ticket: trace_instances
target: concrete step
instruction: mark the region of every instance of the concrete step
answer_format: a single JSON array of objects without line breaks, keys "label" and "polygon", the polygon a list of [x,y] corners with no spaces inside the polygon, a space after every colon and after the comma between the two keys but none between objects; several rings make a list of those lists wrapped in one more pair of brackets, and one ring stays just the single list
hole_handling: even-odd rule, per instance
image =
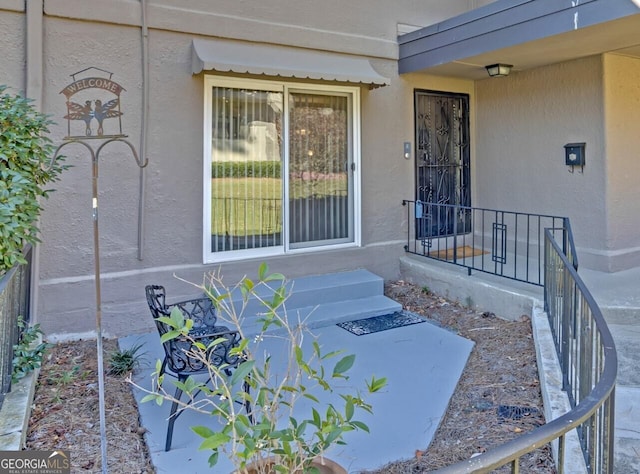
[{"label": "concrete step", "polygon": [[[286,282],[287,298],[280,315],[286,315],[292,327],[300,322],[311,329],[354,320],[394,313],[402,309],[400,304],[384,296],[384,279],[366,270],[359,270],[320,275],[315,275],[294,279]],[[267,307],[258,298],[271,301],[274,291],[281,285],[278,280],[266,286],[262,285],[255,289],[257,296],[250,299],[242,313],[242,327],[246,337],[250,337],[260,332],[262,328],[258,315],[266,313]],[[239,290],[231,300],[237,315],[241,312],[243,298]],[[231,326],[223,321],[228,317],[223,309],[219,319],[220,324]],[[274,326],[269,331],[277,331]]]},{"label": "concrete step", "polygon": [[[287,308],[286,312],[289,323],[293,326],[300,322],[311,329],[332,325],[339,323],[394,313],[402,309],[401,304],[379,293],[378,295],[361,298],[335,301],[299,308]],[[248,316],[242,322],[242,327],[246,337],[250,337],[259,333],[262,327],[258,319]]]},{"label": "concrete step", "polygon": [[[384,291],[384,279],[366,270],[359,270],[303,277],[287,281],[287,296],[286,307],[289,312],[305,309],[309,313],[308,308],[351,300],[365,300],[372,297],[382,295]],[[280,286],[280,282],[276,281],[266,286],[261,286],[256,289],[256,294],[262,298],[270,300],[273,294],[274,289]],[[266,308],[256,299],[251,299],[244,311],[245,315],[264,313]],[[232,300],[237,310],[241,307],[242,295],[238,292]]]}]

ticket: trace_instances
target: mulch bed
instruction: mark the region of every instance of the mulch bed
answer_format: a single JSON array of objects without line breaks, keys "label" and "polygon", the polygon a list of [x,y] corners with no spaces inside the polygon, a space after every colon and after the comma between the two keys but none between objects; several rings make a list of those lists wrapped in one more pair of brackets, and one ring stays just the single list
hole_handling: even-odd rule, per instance
[{"label": "mulch bed", "polygon": [[[416,452],[413,459],[394,462],[375,472],[379,474],[420,473],[441,468],[466,459],[500,445],[545,423],[530,318],[526,314],[516,321],[507,321],[491,313],[482,313],[468,309],[431,293],[428,288],[421,288],[399,280],[386,285],[385,294],[403,304],[404,309],[422,315],[437,324],[475,342],[472,352],[444,417],[430,445]],[[553,474],[557,471],[548,445],[523,457],[520,462],[521,472]],[[511,472],[510,467],[505,467],[495,472]],[[503,416],[514,414],[514,418]]]},{"label": "mulch bed", "polygon": [[[96,342],[83,340],[54,345],[48,352],[41,369],[29,424],[26,446],[29,450],[65,449],[70,451],[72,472],[101,472],[101,453],[97,371]],[[139,423],[137,406],[129,383],[122,377],[105,375],[106,424],[108,471],[112,473],[125,473],[130,474],[154,472],[143,437],[144,430]],[[105,367],[111,352],[117,348],[116,340],[104,340]]]}]

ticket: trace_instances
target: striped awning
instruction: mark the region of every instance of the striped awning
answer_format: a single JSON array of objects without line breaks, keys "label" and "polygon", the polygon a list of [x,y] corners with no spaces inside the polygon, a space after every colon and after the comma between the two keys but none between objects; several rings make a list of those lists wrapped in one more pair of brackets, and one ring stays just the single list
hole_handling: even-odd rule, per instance
[{"label": "striped awning", "polygon": [[231,72],[280,77],[345,82],[369,85],[371,87],[390,85],[390,79],[382,76],[375,71],[367,58],[275,45],[242,43],[224,40],[213,40],[193,39],[192,70],[195,75],[203,71]]}]

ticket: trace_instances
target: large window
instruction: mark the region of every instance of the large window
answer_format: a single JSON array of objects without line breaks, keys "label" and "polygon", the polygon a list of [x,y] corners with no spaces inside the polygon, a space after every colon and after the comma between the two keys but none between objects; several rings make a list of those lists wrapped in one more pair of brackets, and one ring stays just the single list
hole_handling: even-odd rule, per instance
[{"label": "large window", "polygon": [[359,220],[357,216],[359,188],[359,130],[357,113],[359,97],[357,88],[254,81],[207,76],[205,80],[204,258],[207,262],[349,245],[359,245]]}]

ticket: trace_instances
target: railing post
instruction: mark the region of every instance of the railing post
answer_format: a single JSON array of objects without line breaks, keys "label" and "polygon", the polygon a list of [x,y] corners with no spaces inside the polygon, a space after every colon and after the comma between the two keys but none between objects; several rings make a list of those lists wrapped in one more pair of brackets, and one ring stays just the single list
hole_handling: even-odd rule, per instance
[{"label": "railing post", "polygon": [[562,271],[562,288],[560,297],[562,298],[562,308],[560,316],[560,320],[562,329],[561,333],[561,360],[563,376],[563,390],[566,390],[573,401],[574,397],[571,391],[571,385],[569,379],[569,373],[571,369],[571,338],[570,334],[572,326],[570,318],[571,316],[571,297],[567,294],[571,284],[570,276],[560,261],[560,268]]},{"label": "railing post", "polygon": [[562,248],[564,255],[568,255],[567,251],[568,249],[568,241],[567,222],[568,218],[564,218],[563,221],[563,226],[562,231],[563,229],[562,236]]},{"label": "railing post", "polygon": [[606,438],[603,443],[603,462],[605,470],[604,474],[613,474],[614,470],[614,447],[615,431],[614,427],[615,405],[615,388],[614,386],[608,399],[605,403],[604,410],[604,422],[605,426],[603,430],[606,434]]}]

